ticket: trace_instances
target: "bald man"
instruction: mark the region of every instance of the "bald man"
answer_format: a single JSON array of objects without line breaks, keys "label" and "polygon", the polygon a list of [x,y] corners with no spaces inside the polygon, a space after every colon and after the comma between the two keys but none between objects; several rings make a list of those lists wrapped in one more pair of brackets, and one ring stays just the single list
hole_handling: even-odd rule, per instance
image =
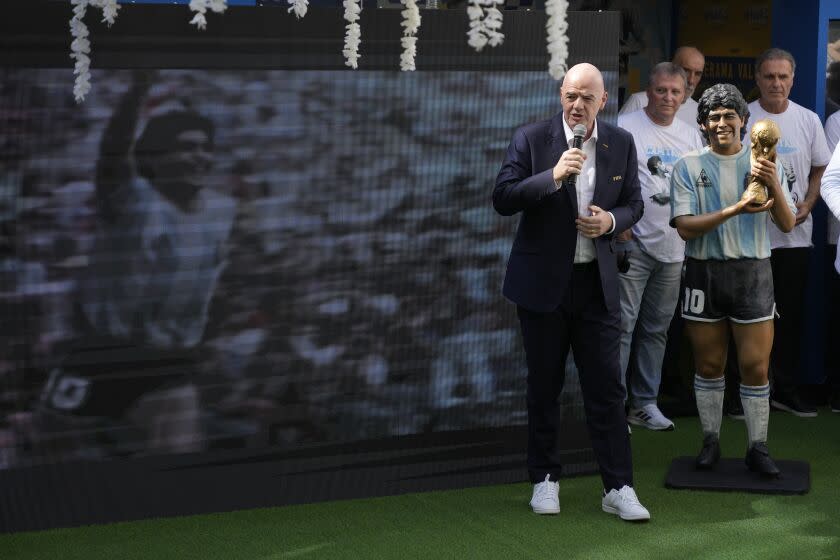
[{"label": "bald man", "polygon": [[[562,111],[550,119],[522,126],[514,134],[496,181],[493,196],[494,209],[503,216],[520,215],[518,231],[512,247],[502,294],[517,306],[527,362],[528,451],[527,466],[534,489],[530,505],[536,514],[559,514],[559,479],[562,464],[555,449],[559,428],[558,398],[563,388],[566,358],[571,347],[578,368],[585,412],[593,449],[603,481],[602,510],[629,521],[649,520],[649,512],[640,504],[633,488],[631,451],[624,411],[625,391],[622,384],[619,351],[621,331],[617,261],[614,250],[615,234],[631,227],[641,218],[644,208],[639,185],[636,150],[631,134],[596,118],[608,99],[600,71],[590,64],[579,64],[568,70],[560,90]],[[572,148],[574,128],[584,130],[581,148]]]},{"label": "bald man", "polygon": [[[673,63],[685,70],[687,86],[684,100],[676,115],[678,119],[690,125],[693,129],[697,129],[697,102],[692,98],[693,94],[703,75],[705,64],[705,57],[697,48],[689,46],[682,46],[677,49],[672,59]],[[650,83],[647,90],[632,94],[618,113],[625,114],[637,111],[647,106],[649,99],[652,94]]]}]

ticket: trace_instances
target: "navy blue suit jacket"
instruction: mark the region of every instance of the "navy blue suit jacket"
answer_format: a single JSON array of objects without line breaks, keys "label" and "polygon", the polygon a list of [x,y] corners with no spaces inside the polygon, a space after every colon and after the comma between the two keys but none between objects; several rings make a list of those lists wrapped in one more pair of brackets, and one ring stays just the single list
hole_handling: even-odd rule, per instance
[{"label": "navy blue suit jacket", "polygon": [[[510,256],[504,282],[503,293],[506,298],[531,311],[548,312],[557,309],[562,302],[571,277],[577,238],[575,222],[578,213],[575,188],[565,184],[557,191],[551,172],[562,153],[568,149],[561,112],[551,119],[523,126],[516,131],[508,149],[493,192],[493,203],[496,211],[506,216],[522,213]],[[615,254],[615,235],[629,228],[642,217],[644,208],[638,177],[636,150],[632,136],[626,131],[599,120],[596,154],[596,182],[592,204],[613,213],[615,220],[615,231],[594,239],[606,309],[611,313],[620,313],[617,264]],[[587,209],[582,208],[581,213],[588,215]]]}]

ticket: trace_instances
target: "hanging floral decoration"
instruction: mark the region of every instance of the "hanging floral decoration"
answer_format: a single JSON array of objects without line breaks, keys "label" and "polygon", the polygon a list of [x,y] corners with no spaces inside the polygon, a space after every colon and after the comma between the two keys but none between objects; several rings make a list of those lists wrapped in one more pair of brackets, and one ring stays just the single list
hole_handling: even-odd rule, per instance
[{"label": "hanging floral decoration", "polygon": [[550,75],[556,80],[560,80],[565,74],[567,70],[568,46],[568,38],[567,33],[568,27],[567,18],[568,0],[546,0],[546,11],[548,18],[546,26],[547,34],[547,48],[549,56],[548,70]]},{"label": "hanging floral decoration", "polygon": [[89,31],[84,21],[87,9],[90,6],[101,8],[103,13],[103,20],[109,27],[114,23],[119,7],[116,0],[70,0],[73,7],[73,15],[69,23],[72,37],[70,57],[75,60],[74,69],[75,80],[73,92],[76,102],[82,102],[91,88],[90,81],[90,48]]},{"label": "hanging floral decoration", "polygon": [[[73,15],[69,23],[72,37],[70,57],[74,60],[74,96],[77,102],[83,101],[90,90],[90,57],[91,47],[88,28],[83,21],[88,7],[101,8],[104,20],[110,27],[114,22],[120,7],[115,0],[70,0],[73,10]],[[495,47],[503,43],[504,37],[502,31],[503,15],[499,8],[505,0],[470,0],[467,10],[469,19],[468,44],[479,52],[487,45]],[[546,0],[548,66],[549,74],[559,81],[567,71],[568,46],[567,23],[568,0]],[[402,29],[400,65],[401,71],[414,71],[417,48],[417,34],[422,20],[416,0],[400,0],[403,5],[401,25]],[[347,22],[343,53],[346,65],[354,69],[358,68],[361,33],[359,21],[362,8],[361,0],[343,0],[344,18]],[[207,10],[222,14],[227,8],[227,0],[190,0],[189,9],[195,14],[189,23],[204,31],[207,25],[206,16]],[[288,12],[293,12],[298,19],[304,17],[308,10],[309,0],[287,0],[290,6]]]},{"label": "hanging floral decoration", "polygon": [[497,7],[503,4],[505,0],[470,0],[467,9],[469,19],[468,44],[479,53],[488,44],[493,48],[503,43],[504,36],[501,31],[503,20],[503,14]]},{"label": "hanging floral decoration", "polygon": [[421,18],[418,6],[415,0],[400,0],[404,6],[402,13],[403,20],[400,25],[404,28],[401,43],[403,50],[400,59],[400,67],[402,71],[415,71],[415,67],[416,45],[417,39],[416,35],[421,23]]},{"label": "hanging floral decoration", "polygon": [[190,23],[194,25],[201,30],[205,30],[207,23],[205,15],[208,9],[216,13],[222,13],[226,11],[227,7],[227,0],[190,0],[189,7],[195,14]]},{"label": "hanging floral decoration", "polygon": [[302,18],[306,15],[308,8],[308,0],[287,0],[290,5],[287,11],[290,13],[293,11],[298,19]]},{"label": "hanging floral decoration", "polygon": [[360,18],[361,8],[361,0],[344,0],[343,4],[344,8],[344,18],[347,22],[345,39],[343,53],[345,60],[345,65],[357,69],[360,56],[359,51],[359,47],[361,39],[361,33],[358,21]]}]

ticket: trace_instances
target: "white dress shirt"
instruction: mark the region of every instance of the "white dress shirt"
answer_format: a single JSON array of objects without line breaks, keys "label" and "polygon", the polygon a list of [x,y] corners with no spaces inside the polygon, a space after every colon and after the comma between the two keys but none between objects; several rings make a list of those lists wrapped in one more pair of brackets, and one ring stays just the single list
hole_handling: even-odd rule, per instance
[{"label": "white dress shirt", "polygon": [[[580,216],[589,216],[588,208],[592,203],[596,181],[596,150],[598,131],[598,126],[596,120],[591,136],[582,143],[582,150],[586,156],[582,169],[576,180],[576,188],[578,212]],[[592,262],[598,257],[593,240],[584,236],[578,230],[574,262],[576,264]],[[563,126],[568,144],[571,148],[574,134],[563,117]],[[615,227],[615,219],[612,213],[608,212],[612,221],[612,226],[607,233],[611,233]]]}]

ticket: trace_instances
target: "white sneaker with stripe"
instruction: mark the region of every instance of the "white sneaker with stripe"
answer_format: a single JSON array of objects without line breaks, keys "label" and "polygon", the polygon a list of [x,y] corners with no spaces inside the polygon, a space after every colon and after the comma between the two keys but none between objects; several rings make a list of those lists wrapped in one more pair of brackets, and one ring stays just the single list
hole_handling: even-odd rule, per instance
[{"label": "white sneaker with stripe", "polygon": [[656,404],[652,403],[637,409],[631,408],[628,415],[627,419],[629,423],[644,427],[651,430],[662,431],[674,430],[674,424],[670,419],[666,418],[658,408]]}]

